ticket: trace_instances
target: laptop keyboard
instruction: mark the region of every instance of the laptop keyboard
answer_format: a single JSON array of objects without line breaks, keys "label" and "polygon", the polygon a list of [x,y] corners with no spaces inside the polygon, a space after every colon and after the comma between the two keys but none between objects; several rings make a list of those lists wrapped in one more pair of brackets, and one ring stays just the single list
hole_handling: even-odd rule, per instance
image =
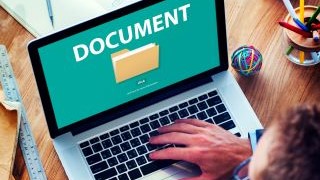
[{"label": "laptop keyboard", "polygon": [[[195,118],[214,124],[216,124],[225,129],[228,130],[232,129],[236,127],[235,123],[231,120],[231,117],[217,91],[216,90],[203,94],[192,99],[158,112],[127,125],[121,127],[92,138],[79,144],[80,147],[93,176],[97,180],[118,180],[137,179],[177,162],[177,161],[170,160],[152,161],[149,157],[150,152],[169,147],[173,147],[176,145],[152,145],[148,143],[150,137],[155,136],[159,134],[157,130],[159,127],[169,125],[178,119]],[[241,136],[239,132],[234,135]]]}]

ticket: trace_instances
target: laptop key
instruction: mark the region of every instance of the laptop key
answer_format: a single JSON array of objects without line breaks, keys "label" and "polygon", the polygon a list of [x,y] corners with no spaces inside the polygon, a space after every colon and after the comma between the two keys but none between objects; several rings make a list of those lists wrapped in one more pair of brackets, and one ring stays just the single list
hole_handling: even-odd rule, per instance
[{"label": "laptop key", "polygon": [[91,145],[92,144],[96,144],[95,143],[99,142],[99,139],[100,138],[96,137],[90,140]]},{"label": "laptop key", "polygon": [[132,129],[131,132],[132,136],[135,137],[140,136],[142,134],[139,127]]},{"label": "laptop key", "polygon": [[226,113],[223,113],[214,117],[213,118],[213,119],[216,124],[219,124],[228,120],[232,118],[231,117],[229,113],[228,112],[224,112]]},{"label": "laptop key", "polygon": [[125,141],[126,141],[132,138],[131,134],[129,132],[125,132],[121,134],[122,139]]},{"label": "laptop key", "polygon": [[116,166],[118,163],[118,159],[117,161],[116,157],[113,157],[107,160],[107,161],[110,167]]},{"label": "laptop key", "polygon": [[209,97],[212,97],[217,95],[218,94],[216,90],[213,91],[208,93]]},{"label": "laptop key", "polygon": [[215,116],[217,113],[217,112],[213,106],[212,108],[211,108],[207,110],[206,111],[209,117]]},{"label": "laptop key", "polygon": [[121,135],[117,135],[111,138],[111,139],[114,145],[120,144],[122,141],[122,140],[120,136]]},{"label": "laptop key", "polygon": [[179,108],[176,106],[172,106],[174,107],[169,108],[170,113],[172,113],[178,110]]},{"label": "laptop key", "polygon": [[200,111],[198,109],[195,105],[193,105],[187,108],[190,114],[194,114]]},{"label": "laptop key", "polygon": [[143,175],[147,175],[154,172],[158,170],[169,166],[177,162],[178,161],[168,160],[163,160],[159,161],[154,161],[145,165],[144,165],[141,167],[140,168]]},{"label": "laptop key", "polygon": [[177,113],[173,113],[169,115],[169,120],[170,118],[171,122],[173,122],[178,119],[180,119],[179,115]]},{"label": "laptop key", "polygon": [[110,148],[112,145],[112,143],[110,139],[106,139],[105,141],[102,141],[102,144],[105,149]]},{"label": "laptop key", "polygon": [[138,156],[138,155],[135,149],[133,149],[127,152],[127,154],[128,158],[131,159],[132,159]]},{"label": "laptop key", "polygon": [[220,97],[218,96],[214,96],[216,97],[213,97],[205,101],[208,103],[209,107],[211,107],[215,105],[220,104],[222,101]]},{"label": "laptop key", "polygon": [[241,134],[238,132],[234,134],[235,136],[240,137],[241,137]]},{"label": "laptop key", "polygon": [[224,112],[225,110],[226,112],[226,106],[225,108],[224,104],[218,104],[220,105],[216,106],[217,111],[220,113]]},{"label": "laptop key", "polygon": [[121,150],[119,146],[115,146],[110,149],[113,155],[117,155],[117,154],[121,153]]},{"label": "laptop key", "polygon": [[120,128],[121,133],[122,132],[126,132],[125,131],[129,130],[129,126],[127,125]]},{"label": "laptop key", "polygon": [[149,125],[150,124],[144,124],[146,125],[142,125],[140,128],[143,134],[144,133],[145,134],[146,133],[150,131],[151,131],[151,129]]},{"label": "laptop key", "polygon": [[118,180],[117,177],[112,177],[114,178],[108,179],[111,180]]},{"label": "laptop key", "polygon": [[89,146],[89,142],[87,141],[80,143],[80,147],[83,148]]},{"label": "laptop key", "polygon": [[118,169],[118,173],[121,173],[119,174],[123,173],[127,171],[127,166],[126,168],[125,164],[121,164],[117,166],[116,167],[117,171]]},{"label": "laptop key", "polygon": [[95,180],[103,180],[108,179],[112,177],[117,175],[117,172],[115,168],[111,168],[107,170],[106,170],[95,175],[94,174]]},{"label": "laptop key", "polygon": [[139,121],[141,125],[146,123],[150,121],[149,120],[148,118],[143,118],[145,119],[142,119]]},{"label": "laptop key", "polygon": [[142,144],[143,142],[143,144],[148,142],[149,141],[149,137],[148,134],[145,134],[139,137],[139,138],[141,142]]},{"label": "laptop key", "polygon": [[209,123],[214,124],[213,120],[210,118],[205,120],[205,121]]},{"label": "laptop key", "polygon": [[160,125],[158,121],[156,119],[154,122],[153,120],[150,124],[150,125],[152,129],[156,129],[160,127]]},{"label": "laptop key", "polygon": [[93,154],[93,152],[91,148],[92,147],[89,147],[82,149],[82,151],[85,157],[86,156],[87,157],[88,156],[92,154]]},{"label": "laptop key", "polygon": [[100,162],[94,165],[90,166],[90,168],[93,174],[94,174],[103,170],[107,169],[108,167],[107,163],[105,161],[101,161],[103,162]]},{"label": "laptop key", "polygon": [[229,130],[236,127],[233,121],[231,120],[232,121],[228,121],[224,123],[218,125],[220,126],[226,130]]},{"label": "laptop key", "polygon": [[149,135],[150,137],[159,135],[159,132],[156,130],[155,130],[149,133]]},{"label": "laptop key", "polygon": [[139,178],[143,176],[142,175],[138,168],[135,169],[130,171],[129,170],[128,174],[131,180],[134,180]]},{"label": "laptop key", "polygon": [[139,122],[137,121],[138,122],[134,122],[129,125],[131,127],[129,128],[134,128],[139,126]]},{"label": "laptop key", "polygon": [[151,153],[149,153],[145,155],[145,157],[147,160],[149,162],[154,161],[150,158],[149,154]]},{"label": "laptop key", "polygon": [[189,114],[187,110],[185,109],[183,109],[179,111],[178,112],[181,118],[185,118],[185,117],[189,116]]},{"label": "laptop key", "polygon": [[202,95],[198,97],[199,101],[202,101],[208,98],[208,95],[204,94],[205,95]]},{"label": "laptop key", "polygon": [[197,114],[198,119],[203,120],[207,119],[208,117],[206,113],[205,112],[201,112]]},{"label": "laptop key", "polygon": [[92,148],[94,152],[98,152],[102,150],[103,150],[103,149],[100,143],[97,143],[93,145],[92,144]]},{"label": "laptop key", "polygon": [[120,145],[120,146],[123,152],[127,151],[127,150],[131,149],[131,147],[129,143],[130,142],[125,142],[121,144]]},{"label": "laptop key", "polygon": [[107,149],[101,152],[101,154],[103,159],[106,159],[111,157],[112,155],[109,149]]},{"label": "laptop key", "polygon": [[88,164],[91,165],[98,162],[102,160],[101,156],[99,155],[101,154],[95,154],[86,158]]},{"label": "laptop key", "polygon": [[130,140],[130,143],[133,148],[138,146],[141,145],[141,144],[138,138],[137,138]]},{"label": "laptop key", "polygon": [[169,118],[165,116],[165,117],[160,118],[159,120],[162,126],[164,126],[168,124],[170,124],[170,122]]},{"label": "laptop key", "polygon": [[154,114],[149,117],[151,119],[149,120],[154,120],[158,118],[159,118],[159,114]]},{"label": "laptop key", "polygon": [[109,133],[104,133],[106,134],[101,135],[100,138],[102,140],[104,140],[110,137]]},{"label": "laptop key", "polygon": [[198,100],[199,99],[195,98],[190,100],[187,102],[191,105],[192,105],[198,102]]},{"label": "laptop key", "polygon": [[126,164],[129,170],[137,167],[137,165],[135,161],[136,160],[131,160],[127,162],[126,163]]},{"label": "laptop key", "polygon": [[147,162],[144,156],[141,156],[137,158],[136,159],[137,164],[141,166],[142,165],[147,163]]},{"label": "laptop key", "polygon": [[121,132],[117,129],[116,129],[110,132],[111,137],[112,136],[114,136],[120,133]]},{"label": "laptop key", "polygon": [[193,116],[189,116],[188,119],[196,119],[197,118],[196,115],[191,115]]},{"label": "laptop key", "polygon": [[141,146],[140,146],[136,149],[139,155],[141,155],[147,153],[147,150],[145,146],[143,145]]},{"label": "laptop key", "polygon": [[168,110],[164,110],[159,113],[161,117],[169,114],[169,111]]},{"label": "laptop key", "polygon": [[147,144],[146,145],[146,146],[149,151],[153,151],[153,150],[157,149],[157,147],[159,146],[155,145],[149,143]]},{"label": "laptop key", "polygon": [[204,110],[208,108],[208,104],[207,106],[206,102],[203,101],[203,102],[198,103],[197,106],[198,107],[200,111]]},{"label": "laptop key", "polygon": [[122,174],[118,176],[119,178],[119,180],[130,180],[127,174]]},{"label": "laptop key", "polygon": [[182,109],[188,106],[188,104],[189,103],[186,102],[182,103],[178,105],[180,109]]},{"label": "laptop key", "polygon": [[124,153],[123,153],[117,156],[117,158],[119,163],[121,163],[127,161],[128,159],[127,155]]}]

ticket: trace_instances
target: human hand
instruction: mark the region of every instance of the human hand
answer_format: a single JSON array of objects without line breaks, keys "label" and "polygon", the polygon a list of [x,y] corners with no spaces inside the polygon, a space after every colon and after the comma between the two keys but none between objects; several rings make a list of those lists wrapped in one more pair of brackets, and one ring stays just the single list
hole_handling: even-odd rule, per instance
[{"label": "human hand", "polygon": [[225,179],[230,177],[234,168],[240,163],[251,155],[251,148],[248,140],[239,138],[227,131],[219,127],[200,120],[190,119],[185,120],[178,120],[173,124],[168,126],[162,127],[158,129],[160,135],[150,138],[149,142],[152,144],[178,144],[186,146],[184,147],[176,147],[168,148],[156,151],[150,154],[150,158],[156,160],[169,159],[186,161],[198,165],[202,172],[202,173],[199,177],[189,178],[187,180],[202,180]]}]

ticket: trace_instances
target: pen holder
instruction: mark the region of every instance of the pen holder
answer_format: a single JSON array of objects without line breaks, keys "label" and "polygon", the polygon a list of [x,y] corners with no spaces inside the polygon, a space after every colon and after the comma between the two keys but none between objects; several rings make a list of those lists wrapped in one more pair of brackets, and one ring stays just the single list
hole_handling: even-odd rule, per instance
[{"label": "pen holder", "polygon": [[[283,30],[285,54],[288,59],[292,62],[299,65],[306,66],[311,66],[319,63],[320,61],[320,41],[316,43],[312,37],[308,38],[304,37],[301,35],[286,29]],[[305,21],[306,23],[309,19],[317,9],[317,7],[315,6],[305,6],[304,17],[305,15]],[[288,14],[285,19],[284,21],[294,26],[298,27],[295,23],[292,17]],[[296,8],[295,11],[298,17],[299,17],[300,13],[300,8]],[[315,21],[320,24],[320,18],[319,15]],[[302,56],[300,52],[304,52]]]}]

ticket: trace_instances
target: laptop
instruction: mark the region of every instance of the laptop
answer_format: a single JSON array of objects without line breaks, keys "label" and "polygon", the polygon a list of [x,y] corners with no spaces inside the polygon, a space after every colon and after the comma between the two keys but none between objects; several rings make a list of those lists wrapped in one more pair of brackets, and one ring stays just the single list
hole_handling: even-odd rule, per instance
[{"label": "laptop", "polygon": [[249,131],[261,128],[260,123],[236,81],[228,70],[228,61],[224,7],[223,0],[143,0],[112,12],[33,41],[28,45],[28,49],[41,99],[49,131],[59,157],[69,179],[78,180],[100,180],[109,179],[113,180],[140,179],[177,179],[193,176],[200,172],[193,164],[168,160],[162,161],[152,161],[148,154],[158,149],[178,146],[173,144],[155,146],[148,143],[149,137],[159,135],[157,128],[172,124],[176,119],[196,118],[217,125],[240,137],[246,137]]}]

